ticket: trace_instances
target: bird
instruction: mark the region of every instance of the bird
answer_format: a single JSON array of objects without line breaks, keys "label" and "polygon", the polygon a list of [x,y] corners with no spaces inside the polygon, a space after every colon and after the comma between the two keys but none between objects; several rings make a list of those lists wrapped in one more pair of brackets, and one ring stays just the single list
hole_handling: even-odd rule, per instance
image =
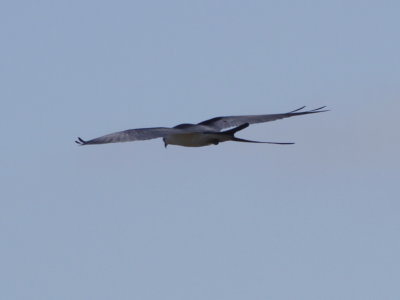
[{"label": "bird", "polygon": [[[171,128],[167,127],[137,128],[116,132],[89,140],[84,140],[79,137],[75,142],[79,145],[92,145],[113,143],[139,141],[159,138],[163,139],[165,148],[169,145],[174,145],[188,147],[200,147],[212,145],[217,145],[223,142],[229,141],[251,143],[275,144],[282,145],[290,145],[295,143],[257,141],[244,139],[236,137],[234,134],[246,128],[251,124],[263,123],[296,116],[325,112],[327,111],[324,106],[311,110],[304,111],[305,105],[295,110],[285,113],[255,115],[221,116],[206,120],[196,124],[184,123]],[[229,127],[230,129],[223,131]]]}]

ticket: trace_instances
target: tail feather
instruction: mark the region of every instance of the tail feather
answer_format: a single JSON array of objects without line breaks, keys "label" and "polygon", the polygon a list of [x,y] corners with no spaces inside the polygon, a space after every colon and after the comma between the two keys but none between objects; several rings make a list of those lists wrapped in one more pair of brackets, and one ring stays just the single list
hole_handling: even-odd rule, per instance
[{"label": "tail feather", "polygon": [[289,142],[290,143],[284,142],[274,142],[258,141],[248,140],[235,137],[233,137],[232,141],[242,142],[253,143],[261,143],[272,144],[287,145],[291,145],[295,143]]},{"label": "tail feather", "polygon": [[241,125],[231,129],[223,132],[225,134],[231,135],[232,136],[237,132],[246,128],[249,126],[249,123],[245,123]]},{"label": "tail feather", "polygon": [[245,123],[241,125],[232,129],[223,132],[220,134],[227,134],[232,137],[231,138],[232,141],[242,142],[251,143],[262,143],[271,144],[288,145],[295,144],[293,143],[288,143],[274,142],[256,141],[249,140],[238,138],[234,136],[235,133],[248,127],[249,125],[249,123]]}]

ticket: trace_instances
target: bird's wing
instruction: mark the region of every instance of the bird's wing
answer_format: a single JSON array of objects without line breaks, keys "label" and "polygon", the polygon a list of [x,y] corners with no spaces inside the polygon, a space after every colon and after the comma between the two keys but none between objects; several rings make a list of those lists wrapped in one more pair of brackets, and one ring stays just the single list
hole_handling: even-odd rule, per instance
[{"label": "bird's wing", "polygon": [[113,133],[106,135],[93,139],[86,141],[80,138],[74,142],[81,145],[100,144],[111,143],[126,142],[144,140],[154,139],[156,138],[165,137],[171,134],[182,133],[181,129],[170,128],[160,127],[156,127],[152,128],[146,128],[132,129]]},{"label": "bird's wing", "polygon": [[311,110],[307,111],[299,111],[305,108],[304,106],[288,113],[275,114],[255,115],[229,116],[226,116],[213,118],[199,123],[199,125],[203,125],[211,127],[214,129],[219,131],[226,128],[237,126],[247,123],[251,124],[267,122],[285,118],[302,115],[323,112],[328,110],[323,110],[326,106]]}]

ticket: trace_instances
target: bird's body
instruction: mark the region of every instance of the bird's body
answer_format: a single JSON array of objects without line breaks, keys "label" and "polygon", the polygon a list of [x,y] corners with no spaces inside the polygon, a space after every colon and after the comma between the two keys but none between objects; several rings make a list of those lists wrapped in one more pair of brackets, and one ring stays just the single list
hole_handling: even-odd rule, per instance
[{"label": "bird's body", "polygon": [[214,144],[218,144],[224,140],[220,138],[215,134],[209,133],[185,133],[183,134],[177,134],[169,135],[168,137],[164,138],[164,141],[166,145],[176,145],[188,147],[199,147],[206,146]]},{"label": "bird's body", "polygon": [[199,147],[211,145],[213,144],[216,145],[221,142],[229,140],[229,136],[225,134],[221,134],[220,132],[215,132],[214,128],[204,125],[192,124],[184,123],[186,124],[181,124],[174,127],[176,129],[182,129],[188,132],[182,133],[172,134],[167,136],[163,138],[165,146],[170,144],[188,147]]},{"label": "bird's body", "polygon": [[[282,144],[294,144],[292,143],[286,143],[266,142],[252,141],[238,138],[234,136],[235,133],[247,127],[251,124],[267,122],[289,117],[315,113],[324,112],[323,107],[308,111],[299,112],[303,107],[288,113],[278,114],[256,115],[238,116],[218,117],[201,122],[197,124],[181,124],[171,128],[163,127],[145,128],[133,129],[117,132],[86,141],[80,138],[75,142],[81,145],[99,144],[145,140],[157,138],[163,138],[165,148],[168,144],[189,147],[199,147],[211,145],[217,145],[222,142],[231,141],[255,143]],[[226,128],[233,128],[225,131],[221,131]]]}]

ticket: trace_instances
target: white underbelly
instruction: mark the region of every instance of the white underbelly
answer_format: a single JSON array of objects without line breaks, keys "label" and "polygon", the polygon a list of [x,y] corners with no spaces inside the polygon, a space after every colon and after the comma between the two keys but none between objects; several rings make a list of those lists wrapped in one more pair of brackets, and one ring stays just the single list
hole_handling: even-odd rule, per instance
[{"label": "white underbelly", "polygon": [[189,147],[200,147],[218,143],[221,142],[228,140],[223,136],[215,134],[193,133],[189,133],[187,134],[178,134],[169,136],[165,138],[168,144],[184,146]]}]

